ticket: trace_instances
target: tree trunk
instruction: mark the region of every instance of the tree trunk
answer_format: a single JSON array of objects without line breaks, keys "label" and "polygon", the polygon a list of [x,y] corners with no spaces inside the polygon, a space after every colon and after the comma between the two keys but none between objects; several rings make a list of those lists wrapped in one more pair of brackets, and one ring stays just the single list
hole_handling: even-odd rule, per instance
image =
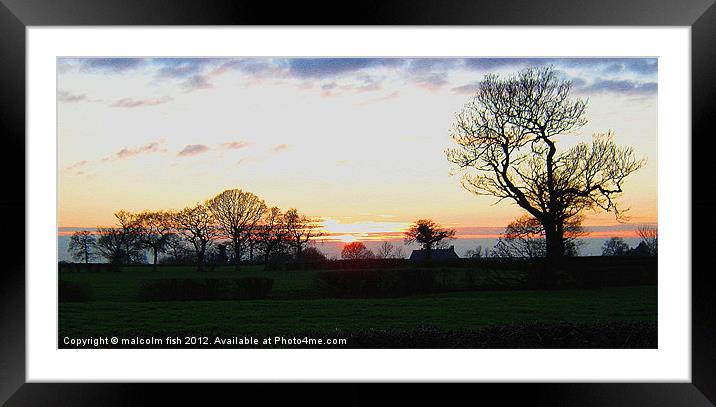
[{"label": "tree trunk", "polygon": [[234,239],[233,241],[235,257],[235,271],[240,271],[241,253],[241,245],[239,240],[238,239]]},{"label": "tree trunk", "polygon": [[204,270],[204,259],[206,247],[204,245],[198,249],[197,252],[197,271],[199,272],[203,272]]},{"label": "tree trunk", "polygon": [[270,252],[270,248],[267,248],[267,249],[264,255],[264,270],[268,270],[269,266]]},{"label": "tree trunk", "polygon": [[554,279],[556,270],[559,266],[564,255],[563,228],[558,222],[548,222],[543,224],[545,231],[546,258],[541,273],[541,284],[545,286],[549,286],[554,284]]},{"label": "tree trunk", "polygon": [[155,247],[153,250],[153,270],[155,273],[158,269],[157,268],[157,266],[158,251]]},{"label": "tree trunk", "polygon": [[204,259],[204,253],[201,252],[197,254],[197,270],[198,272],[202,272],[204,271],[203,267]]}]

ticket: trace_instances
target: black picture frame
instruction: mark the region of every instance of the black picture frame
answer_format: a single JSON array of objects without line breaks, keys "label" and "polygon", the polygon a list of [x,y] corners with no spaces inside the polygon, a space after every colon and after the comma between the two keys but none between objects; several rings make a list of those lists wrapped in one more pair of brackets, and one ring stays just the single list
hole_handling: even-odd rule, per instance
[{"label": "black picture frame", "polygon": [[[5,156],[0,162],[3,184],[0,206],[5,214],[2,230],[8,240],[0,280],[0,403],[7,401],[7,405],[90,405],[187,404],[198,398],[205,401],[222,393],[230,394],[234,400],[247,389],[214,385],[210,390],[193,385],[163,385],[158,388],[137,384],[25,384],[25,220],[33,214],[25,210],[25,60],[27,26],[184,25],[494,25],[691,26],[692,100],[692,140],[683,140],[692,144],[692,216],[698,216],[698,225],[686,239],[692,239],[692,382],[685,383],[478,384],[463,393],[486,401],[496,396],[504,404],[523,403],[553,405],[664,406],[668,405],[705,406],[716,404],[716,301],[714,279],[706,255],[711,244],[706,232],[716,223],[710,213],[716,205],[708,192],[710,155],[714,146],[712,123],[716,90],[716,7],[713,0],[668,1],[664,0],[611,0],[586,2],[573,0],[503,1],[374,0],[351,3],[295,2],[279,6],[275,2],[158,0],[0,0],[0,124]],[[311,385],[279,392],[261,385],[251,390],[268,402],[293,402],[304,397],[318,403],[324,393]],[[422,401],[444,402],[454,395],[453,391],[435,390],[430,386],[411,386],[410,390],[401,389],[379,396],[382,402],[404,403],[406,394]],[[332,400],[335,405],[374,401],[374,396],[367,385],[343,384],[330,389],[340,398]],[[685,274],[690,270],[668,270]]]}]

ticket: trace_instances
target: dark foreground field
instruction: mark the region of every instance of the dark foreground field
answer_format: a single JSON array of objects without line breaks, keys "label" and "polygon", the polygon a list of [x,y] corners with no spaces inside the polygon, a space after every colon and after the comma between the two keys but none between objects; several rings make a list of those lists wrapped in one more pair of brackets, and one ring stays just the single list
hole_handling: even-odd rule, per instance
[{"label": "dark foreground field", "polygon": [[[163,267],[153,273],[149,267],[128,267],[119,272],[60,272],[60,279],[81,284],[90,293],[86,302],[63,302],[59,304],[59,347],[74,348],[78,339],[109,338],[128,339],[128,344],[99,343],[99,347],[282,347],[453,348],[656,348],[657,286],[650,285],[550,290],[475,290],[475,278],[471,278],[471,287],[461,285],[465,275],[464,270],[446,270],[438,277],[449,290],[394,298],[322,298],[314,283],[314,271],[264,271],[259,267],[247,267],[238,273],[228,267],[200,276],[190,267]],[[222,279],[239,277],[267,277],[273,279],[273,289],[267,299],[230,301],[142,301],[137,297],[142,280],[158,278],[167,279],[205,278]],[[492,282],[500,278],[515,284],[525,279],[524,271],[484,272],[484,280]],[[287,343],[275,345],[275,336],[290,339]],[[329,339],[345,339],[342,343],[329,345],[324,342]],[[148,343],[137,343],[136,338],[155,341]],[[263,343],[264,338],[272,338],[272,343]],[[93,347],[91,340],[81,347]],[[180,338],[171,343],[167,337]]]}]

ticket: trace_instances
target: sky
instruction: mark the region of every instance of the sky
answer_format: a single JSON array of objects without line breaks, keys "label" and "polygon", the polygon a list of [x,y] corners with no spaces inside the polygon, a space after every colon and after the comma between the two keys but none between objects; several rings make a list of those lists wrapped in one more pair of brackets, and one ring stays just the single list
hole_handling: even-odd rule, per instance
[{"label": "sky", "polygon": [[[488,72],[507,77],[527,67],[552,65],[563,78],[573,81],[573,97],[588,98],[587,123],[576,135],[560,138],[557,146],[562,150],[579,142],[590,141],[593,134],[613,131],[616,144],[633,146],[637,158],[647,158],[646,166],[628,177],[620,203],[629,209],[629,225],[657,222],[657,60],[616,58],[537,59],[512,58],[58,58],[58,63],[59,231],[113,225],[116,210],[177,209],[200,202],[230,187],[249,191],[284,210],[294,207],[304,214],[322,218],[326,230],[345,241],[398,236],[414,220],[427,217],[458,231],[458,236],[494,235],[523,211],[514,204],[489,197],[478,197],[460,187],[460,175],[452,175],[444,150],[454,145],[448,134],[456,113],[469,101],[479,83]],[[585,223],[597,234],[625,233],[612,214],[588,212]]]}]

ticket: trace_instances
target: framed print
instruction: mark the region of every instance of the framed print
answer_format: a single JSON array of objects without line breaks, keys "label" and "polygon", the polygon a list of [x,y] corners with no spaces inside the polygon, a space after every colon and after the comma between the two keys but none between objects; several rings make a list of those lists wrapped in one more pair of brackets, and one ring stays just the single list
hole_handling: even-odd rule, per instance
[{"label": "framed print", "polygon": [[[136,403],[140,386],[100,382],[472,382],[495,394],[527,387],[541,404],[708,404],[715,399],[712,280],[702,259],[709,238],[694,233],[710,226],[706,163],[711,141],[704,134],[712,107],[715,8],[708,2],[654,9],[638,2],[585,8],[554,1],[549,14],[537,5],[508,5],[460,3],[437,6],[428,2],[410,14],[391,1],[325,22],[309,16],[296,26],[295,6],[277,11],[243,3],[199,11],[194,3],[175,4],[170,18],[158,3],[120,6],[99,3],[49,5],[7,1],[2,10],[3,121],[8,144],[6,209],[26,216],[8,216],[7,231],[22,230],[25,256],[10,256],[3,286],[2,395],[9,405],[52,403],[48,397],[69,401]],[[353,402],[369,397],[362,386],[343,387]],[[521,402],[525,391],[510,391],[507,402]]]}]

